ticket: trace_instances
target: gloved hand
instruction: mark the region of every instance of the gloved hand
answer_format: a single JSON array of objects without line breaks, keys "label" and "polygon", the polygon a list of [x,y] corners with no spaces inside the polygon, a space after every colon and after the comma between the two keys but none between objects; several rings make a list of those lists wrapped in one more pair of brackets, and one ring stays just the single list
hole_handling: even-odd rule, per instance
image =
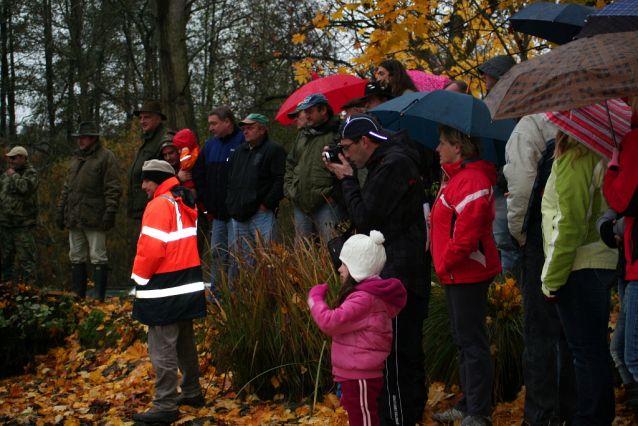
[{"label": "gloved hand", "polygon": [[615,170],[618,170],[619,166],[619,154],[620,152],[618,148],[614,148],[612,154],[612,158],[610,162],[608,164],[608,169],[614,167],[615,167]]},{"label": "gloved hand", "polygon": [[554,304],[559,304],[561,303],[561,299],[558,295],[557,297],[558,289],[551,289],[545,286],[545,284],[542,284],[542,290],[544,299],[549,303]]},{"label": "gloved hand", "polygon": [[114,227],[115,223],[115,213],[110,212],[106,212],[103,217],[102,228],[106,231],[108,231]]},{"label": "gloved hand", "polygon": [[64,230],[65,228],[64,214],[63,211],[58,211],[56,214],[55,222],[57,227],[61,230]]},{"label": "gloved hand", "polygon": [[309,293],[308,298],[308,304],[311,309],[316,302],[325,300],[326,295],[328,290],[328,284],[320,284],[322,285],[317,285],[312,288]]}]

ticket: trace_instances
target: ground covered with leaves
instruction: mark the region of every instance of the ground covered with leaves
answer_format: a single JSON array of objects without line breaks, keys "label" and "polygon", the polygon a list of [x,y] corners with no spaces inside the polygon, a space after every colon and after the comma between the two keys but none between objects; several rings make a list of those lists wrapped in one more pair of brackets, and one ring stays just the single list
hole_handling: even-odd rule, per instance
[{"label": "ground covered with leaves", "polygon": [[[77,310],[84,313],[83,324],[64,340],[64,345],[50,349],[46,354],[37,356],[34,362],[26,367],[27,374],[18,375],[0,381],[0,425],[103,425],[136,425],[130,418],[133,413],[146,411],[151,405],[154,381],[154,372],[148,356],[147,345],[139,340],[131,342],[131,338],[144,334],[144,328],[130,319],[131,303],[112,299],[106,304],[89,302],[78,304]],[[180,407],[181,419],[174,424],[197,425],[201,426],[300,424],[347,425],[347,416],[334,393],[324,396],[314,406],[312,397],[295,402],[286,395],[278,395],[272,400],[264,401],[252,396],[238,398],[233,388],[231,372],[218,372],[208,349],[212,342],[204,338],[199,346],[201,381],[205,394],[206,405],[200,408]],[[461,395],[458,388],[446,389],[442,383],[433,383],[430,388],[423,425],[436,425],[431,419],[433,413],[450,408]],[[524,401],[524,389],[513,402],[497,404],[492,418],[495,425],[521,425]],[[614,425],[629,425],[633,423],[625,403],[624,391],[616,389],[616,418]],[[86,342],[82,343],[81,332],[88,333],[87,325],[97,324],[93,331],[101,339],[93,343],[94,348],[87,349]],[[211,337],[216,333],[205,329],[207,323],[198,323],[198,333]]]}]

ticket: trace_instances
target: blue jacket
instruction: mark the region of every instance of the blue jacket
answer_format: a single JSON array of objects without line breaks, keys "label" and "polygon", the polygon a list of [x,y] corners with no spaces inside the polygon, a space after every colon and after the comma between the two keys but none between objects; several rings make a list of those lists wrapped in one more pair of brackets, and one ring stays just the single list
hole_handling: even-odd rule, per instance
[{"label": "blue jacket", "polygon": [[218,220],[226,220],[231,219],[225,204],[229,180],[231,159],[238,146],[245,141],[244,134],[236,125],[232,133],[220,139],[214,137],[206,141],[203,153],[199,155],[193,169],[193,180],[197,193],[198,199],[203,202],[206,212],[213,215]]}]

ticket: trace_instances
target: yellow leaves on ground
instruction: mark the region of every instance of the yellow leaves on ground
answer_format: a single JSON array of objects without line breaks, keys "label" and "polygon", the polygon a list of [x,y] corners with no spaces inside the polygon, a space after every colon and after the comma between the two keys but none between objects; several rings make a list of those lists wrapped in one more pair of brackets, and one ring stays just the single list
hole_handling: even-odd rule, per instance
[{"label": "yellow leaves on ground", "polygon": [[123,359],[128,363],[134,363],[141,360],[143,358],[148,358],[148,354],[147,347],[142,345],[139,340],[129,347],[121,357]]}]

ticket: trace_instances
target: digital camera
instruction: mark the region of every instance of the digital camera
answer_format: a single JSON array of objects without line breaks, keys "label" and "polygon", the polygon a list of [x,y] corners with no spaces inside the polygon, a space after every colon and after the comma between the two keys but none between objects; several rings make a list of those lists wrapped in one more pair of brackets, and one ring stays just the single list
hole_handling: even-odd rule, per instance
[{"label": "digital camera", "polygon": [[339,158],[339,154],[344,155],[343,149],[342,146],[338,145],[328,145],[328,149],[324,152],[324,155],[327,161],[333,163],[337,163],[341,164],[341,160]]}]

